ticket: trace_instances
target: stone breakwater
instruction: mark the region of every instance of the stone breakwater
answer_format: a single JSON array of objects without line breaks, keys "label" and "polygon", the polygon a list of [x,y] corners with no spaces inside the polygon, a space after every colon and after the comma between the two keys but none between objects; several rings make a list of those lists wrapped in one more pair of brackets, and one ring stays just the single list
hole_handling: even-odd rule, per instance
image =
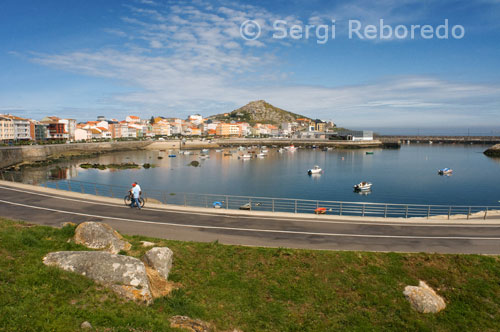
[{"label": "stone breakwater", "polygon": [[484,154],[490,157],[500,157],[500,144],[498,144],[488,149],[484,152]]},{"label": "stone breakwater", "polygon": [[51,145],[39,145],[12,147],[0,147],[0,169],[26,162],[29,163],[43,161],[53,157],[62,156],[66,154],[87,154],[120,151],[142,149],[152,143],[149,141],[133,141],[129,142],[114,142],[92,143],[55,144]]}]

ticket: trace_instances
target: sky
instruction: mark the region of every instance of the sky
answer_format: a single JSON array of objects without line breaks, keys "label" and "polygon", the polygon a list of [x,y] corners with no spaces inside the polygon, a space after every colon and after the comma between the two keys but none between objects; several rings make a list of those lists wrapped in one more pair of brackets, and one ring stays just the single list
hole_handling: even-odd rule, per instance
[{"label": "sky", "polygon": [[[0,113],[9,113],[39,119],[47,115],[75,118],[79,121],[94,120],[98,115],[122,119],[131,114],[147,118],[152,116],[181,117],[196,113],[206,116],[231,111],[253,100],[263,99],[280,108],[314,118],[333,121],[343,127],[386,130],[403,129],[425,131],[439,130],[500,133],[500,0],[455,1],[389,0],[319,1],[257,1],[73,0],[1,0],[0,9]],[[421,35],[423,25],[429,25],[434,33]],[[448,29],[437,29],[447,21]],[[414,25],[414,38],[409,37]]]}]

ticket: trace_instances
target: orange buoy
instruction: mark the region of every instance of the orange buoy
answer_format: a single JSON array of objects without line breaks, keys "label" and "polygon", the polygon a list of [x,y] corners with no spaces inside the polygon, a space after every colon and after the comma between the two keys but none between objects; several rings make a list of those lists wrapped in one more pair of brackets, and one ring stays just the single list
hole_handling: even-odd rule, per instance
[{"label": "orange buoy", "polygon": [[326,212],[326,208],[318,208],[314,210],[315,214],[325,214]]}]

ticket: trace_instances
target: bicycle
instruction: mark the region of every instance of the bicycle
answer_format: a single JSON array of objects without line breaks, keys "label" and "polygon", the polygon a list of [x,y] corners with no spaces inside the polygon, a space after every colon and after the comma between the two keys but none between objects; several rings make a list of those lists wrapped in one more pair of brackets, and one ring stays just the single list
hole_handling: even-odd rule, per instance
[{"label": "bicycle", "polygon": [[[132,203],[132,196],[133,198],[131,191],[129,194],[124,197],[124,199],[125,205],[130,206]],[[145,204],[145,200],[141,197],[139,197],[138,202],[139,200],[140,207],[143,208]]]}]

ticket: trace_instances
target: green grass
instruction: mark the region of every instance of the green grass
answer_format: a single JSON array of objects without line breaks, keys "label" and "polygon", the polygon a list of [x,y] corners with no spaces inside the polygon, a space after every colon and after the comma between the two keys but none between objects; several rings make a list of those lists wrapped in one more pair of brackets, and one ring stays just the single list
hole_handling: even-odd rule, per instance
[{"label": "green grass", "polygon": [[[141,240],[153,241],[171,248],[174,253],[174,265],[169,278],[182,286],[168,297],[158,299],[149,307],[124,301],[108,290],[81,276],[42,265],[42,257],[48,252],[62,250],[87,250],[80,246],[66,241],[73,236],[74,229],[70,226],[60,229],[28,225],[0,219],[0,331],[77,331],[81,322],[87,320],[100,331],[169,331],[168,318],[173,315],[185,315],[214,323],[220,331],[238,327],[244,331],[490,331],[500,331],[500,260],[497,256],[339,252],[244,247],[222,245],[218,243],[198,243],[160,240],[138,236],[126,237],[134,245],[128,254],[139,257],[147,250],[139,245]],[[401,293],[407,284],[417,285],[419,279],[424,280],[446,299],[448,307],[439,314],[420,314],[413,311]]]}]

